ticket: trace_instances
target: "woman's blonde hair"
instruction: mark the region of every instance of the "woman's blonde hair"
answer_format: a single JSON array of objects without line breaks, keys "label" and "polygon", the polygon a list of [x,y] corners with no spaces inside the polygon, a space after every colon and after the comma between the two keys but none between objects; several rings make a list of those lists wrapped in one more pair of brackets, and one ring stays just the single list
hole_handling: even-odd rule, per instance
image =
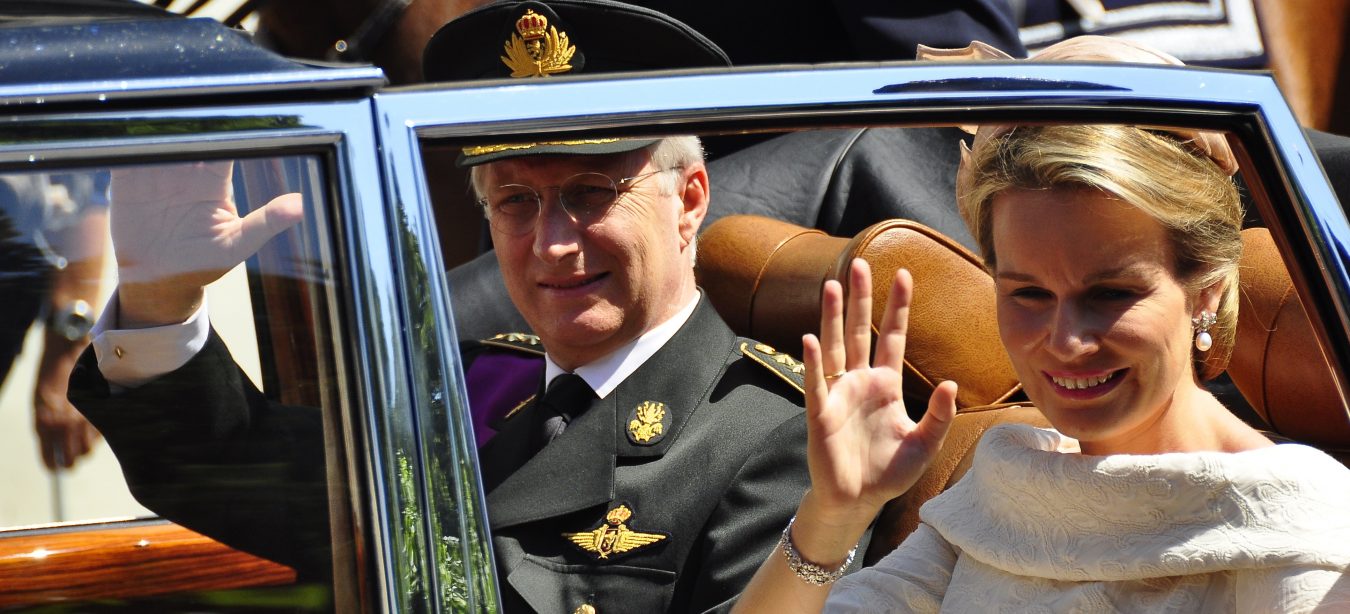
[{"label": "woman's blonde hair", "polygon": [[997,268],[991,228],[992,201],[998,193],[1011,189],[1081,188],[1104,191],[1140,209],[1165,227],[1174,250],[1174,272],[1183,285],[1194,292],[1220,282],[1224,283],[1215,325],[1210,331],[1215,343],[1208,353],[1193,352],[1196,373],[1205,378],[1217,374],[1231,354],[1237,318],[1238,264],[1242,252],[1241,227],[1243,213],[1238,191],[1231,177],[1210,158],[1170,134],[1129,126],[1111,125],[1017,126],[993,137],[976,139],[975,147],[964,160],[957,187],[958,206],[991,272]]}]

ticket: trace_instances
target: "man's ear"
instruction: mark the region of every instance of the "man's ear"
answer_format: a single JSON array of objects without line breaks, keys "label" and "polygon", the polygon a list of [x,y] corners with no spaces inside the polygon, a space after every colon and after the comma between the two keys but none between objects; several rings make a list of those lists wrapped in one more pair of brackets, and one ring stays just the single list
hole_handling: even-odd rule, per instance
[{"label": "man's ear", "polygon": [[683,205],[679,220],[679,230],[682,240],[681,249],[692,243],[706,215],[710,199],[710,185],[705,165],[700,162],[685,168],[676,193]]}]

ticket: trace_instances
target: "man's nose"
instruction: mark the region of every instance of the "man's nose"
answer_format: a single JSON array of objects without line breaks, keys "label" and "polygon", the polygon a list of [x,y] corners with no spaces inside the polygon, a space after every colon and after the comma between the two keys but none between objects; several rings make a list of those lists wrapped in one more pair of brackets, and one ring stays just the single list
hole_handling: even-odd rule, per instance
[{"label": "man's nose", "polygon": [[1070,362],[1096,352],[1100,345],[1100,333],[1092,315],[1078,306],[1068,303],[1063,303],[1057,307],[1052,319],[1047,342],[1049,350],[1059,360]]},{"label": "man's nose", "polygon": [[580,232],[575,221],[562,205],[559,190],[546,190],[540,194],[540,210],[535,222],[534,243],[534,253],[539,259],[552,264],[560,262],[580,251]]}]

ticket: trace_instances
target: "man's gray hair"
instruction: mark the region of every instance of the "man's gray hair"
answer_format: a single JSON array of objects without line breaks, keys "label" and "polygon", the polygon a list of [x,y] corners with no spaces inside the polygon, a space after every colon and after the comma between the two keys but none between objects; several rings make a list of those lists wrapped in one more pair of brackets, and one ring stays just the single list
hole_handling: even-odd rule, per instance
[{"label": "man's gray hair", "polygon": [[[664,170],[679,168],[686,168],[704,160],[704,151],[698,136],[675,136],[665,138],[648,147],[652,166]],[[664,174],[667,192],[675,192],[679,189],[677,174]]]},{"label": "man's gray hair", "polygon": [[[652,166],[662,170],[691,166],[704,160],[704,151],[698,136],[673,136],[664,138],[643,149],[632,152],[648,151]],[[475,199],[482,197],[489,186],[484,185],[486,164],[470,168],[470,183]],[[667,173],[665,180],[665,191],[672,192],[679,188],[673,175]]]}]

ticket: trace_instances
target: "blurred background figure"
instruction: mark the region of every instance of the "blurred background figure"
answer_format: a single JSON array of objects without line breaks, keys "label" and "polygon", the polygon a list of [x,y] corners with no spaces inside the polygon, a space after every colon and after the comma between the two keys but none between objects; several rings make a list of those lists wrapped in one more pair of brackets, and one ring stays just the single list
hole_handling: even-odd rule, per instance
[{"label": "blurred background figure", "polygon": [[[55,174],[29,173],[0,175],[0,298],[0,376],[5,394],[0,410],[8,420],[31,409],[37,438],[37,451],[47,469],[60,473],[92,450],[99,434],[66,400],[67,379],[79,354],[88,343],[88,334],[103,300],[105,255],[108,240],[107,197],[108,174],[103,171]],[[61,488],[52,482],[53,516],[58,520],[64,516]]]},{"label": "blurred background figure", "polygon": [[104,288],[103,277],[108,237],[107,196],[108,172],[52,174],[48,179],[45,202],[47,218],[42,233],[48,242],[54,273],[43,306],[43,334],[42,351],[33,398],[35,424],[44,464],[50,469],[69,468],[81,457],[90,452],[98,433],[66,400],[67,380],[77,358],[89,342],[88,335],[102,303]]},{"label": "blurred background figure", "polygon": [[40,324],[43,330],[38,371],[32,394],[34,417],[43,462],[48,469],[67,468],[89,451],[98,434],[66,400],[66,381],[78,355],[88,343],[87,334],[94,321],[96,306],[100,304],[103,270],[108,231],[106,209],[107,172],[55,174],[13,174],[0,176],[0,295],[7,297],[0,305],[0,320],[4,325],[0,340],[0,376],[8,375],[32,323]]},{"label": "blurred background figure", "polygon": [[1303,126],[1344,135],[1350,134],[1350,115],[1344,111],[1350,92],[1350,64],[1345,63],[1347,28],[1350,24],[1350,0],[1203,0],[1199,1],[1145,0],[1009,0],[1016,14],[1020,38],[1032,55],[1051,44],[1079,34],[1097,34],[1127,39],[1160,49],[1191,65],[1247,69],[1271,69]]},{"label": "blurred background figure", "polygon": [[[40,452],[48,469],[67,468],[89,451],[98,434],[66,400],[66,381],[76,359],[88,342],[87,336],[101,301],[103,269],[107,244],[107,172],[57,174],[12,174],[0,176],[0,294],[6,298],[0,305],[0,378],[7,379],[32,324],[42,326],[37,375],[31,395]],[[9,386],[24,385],[16,381]]]},{"label": "blurred background figure", "polygon": [[[897,59],[913,59],[914,45],[893,44],[896,18],[952,19],[962,14],[989,30],[974,37],[1008,51],[1023,45],[1032,52],[1077,34],[1098,34],[1128,38],[1160,48],[1191,65],[1271,69],[1304,126],[1349,135],[1350,72],[1347,68],[1345,39],[1350,21],[1350,0],[992,0],[937,2],[911,2],[818,0],[770,10],[757,3],[712,3],[664,0],[642,0],[637,3],[669,14],[697,29],[721,46],[736,64]],[[175,12],[208,17],[258,32],[262,43],[292,57],[365,61],[383,67],[393,84],[421,82],[421,52],[430,35],[445,22],[486,2],[479,0],[140,0]],[[750,27],[764,18],[795,29],[811,24],[827,34],[813,34],[804,45],[780,28]],[[967,41],[919,40],[931,46],[963,46]],[[1012,28],[1010,37],[1003,34],[1005,26]]]}]

